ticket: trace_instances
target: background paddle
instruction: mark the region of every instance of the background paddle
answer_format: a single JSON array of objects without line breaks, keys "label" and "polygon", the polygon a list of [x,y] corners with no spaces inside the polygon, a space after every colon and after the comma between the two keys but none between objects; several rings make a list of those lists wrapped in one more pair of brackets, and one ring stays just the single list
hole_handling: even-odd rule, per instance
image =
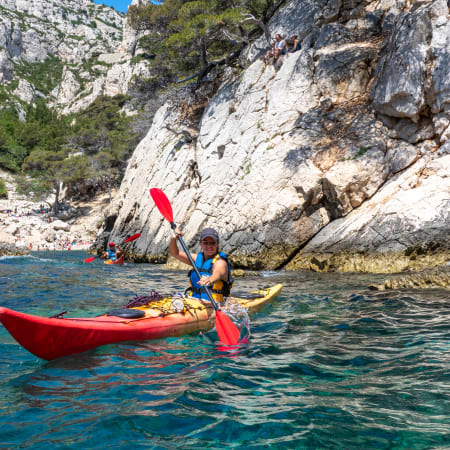
[{"label": "background paddle", "polygon": [[[215,316],[216,320],[216,329],[221,342],[227,345],[235,345],[239,342],[240,332],[236,325],[232,322],[230,318],[221,311],[218,305],[212,296],[210,291],[207,286],[202,286],[204,289],[208,297],[216,312]],[[166,195],[159,188],[150,188],[150,193],[158,209],[165,219],[170,223],[171,227],[175,232],[176,226],[173,220],[173,212],[172,207]],[[199,279],[201,278],[199,271],[193,260],[189,251],[181,236],[178,235],[178,239],[192,266]]]},{"label": "background paddle", "polygon": [[[140,237],[141,235],[142,234],[138,233],[127,238],[124,242],[125,243],[133,241]],[[97,256],[93,256],[86,259],[83,261],[86,263],[92,262],[96,257]]]}]

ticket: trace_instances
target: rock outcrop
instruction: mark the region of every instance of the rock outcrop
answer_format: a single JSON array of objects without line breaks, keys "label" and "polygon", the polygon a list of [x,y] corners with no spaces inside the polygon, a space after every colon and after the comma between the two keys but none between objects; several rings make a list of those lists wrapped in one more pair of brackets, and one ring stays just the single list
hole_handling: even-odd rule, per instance
[{"label": "rock outcrop", "polygon": [[29,254],[29,249],[24,246],[17,246],[13,244],[10,243],[0,242],[0,257],[7,256],[20,256],[24,255]]},{"label": "rock outcrop", "polygon": [[397,277],[387,280],[381,284],[373,284],[369,286],[369,289],[374,290],[406,289],[450,289],[450,266],[446,266],[439,269],[425,270],[421,272]]},{"label": "rock outcrop", "polygon": [[450,26],[447,1],[441,0],[414,3],[390,1],[370,2],[318,2],[295,0],[280,10],[269,25],[271,33],[298,34],[302,39],[302,50],[288,54],[275,64],[266,65],[259,57],[267,50],[263,37],[247,52],[248,66],[244,71],[227,71],[218,89],[208,94],[210,98],[194,130],[186,115],[189,105],[166,103],[155,116],[151,128],[132,156],[116,202],[108,213],[111,219],[107,231],[115,239],[138,232],[143,234],[128,251],[138,260],[160,262],[166,260],[169,227],[153,204],[148,192],[151,187],[162,188],[172,202],[176,223],[181,224],[187,244],[195,251],[201,228],[215,226],[220,232],[223,250],[228,253],[234,266],[248,269],[277,268],[327,270],[395,271],[444,263],[448,259],[450,244],[449,154],[450,94],[448,77]]}]

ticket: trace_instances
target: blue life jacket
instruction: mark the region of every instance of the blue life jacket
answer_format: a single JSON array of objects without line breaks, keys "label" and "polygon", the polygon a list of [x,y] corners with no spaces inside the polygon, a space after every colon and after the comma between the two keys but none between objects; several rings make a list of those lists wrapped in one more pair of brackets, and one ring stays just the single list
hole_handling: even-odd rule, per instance
[{"label": "blue life jacket", "polygon": [[116,256],[116,250],[111,250],[109,247],[107,250],[107,259],[114,261],[117,259]]},{"label": "blue life jacket", "polygon": [[[228,269],[228,281],[219,280],[214,283],[212,287],[208,287],[214,299],[219,302],[223,301],[223,297],[229,297],[233,281],[231,274],[231,268],[226,253],[220,252],[213,257],[205,261],[203,260],[204,258],[203,251],[197,255],[195,263],[201,276],[210,276],[212,273],[212,269],[215,262],[220,258],[224,259],[226,261]],[[188,274],[190,280],[191,288],[189,288],[192,292],[191,297],[200,298],[204,300],[209,300],[204,288],[204,287],[198,284],[199,278],[194,270],[190,270]]]}]

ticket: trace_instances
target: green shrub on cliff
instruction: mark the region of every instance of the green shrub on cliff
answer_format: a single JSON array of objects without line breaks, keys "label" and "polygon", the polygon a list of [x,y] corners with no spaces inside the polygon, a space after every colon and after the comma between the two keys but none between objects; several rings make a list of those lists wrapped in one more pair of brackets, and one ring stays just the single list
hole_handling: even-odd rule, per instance
[{"label": "green shrub on cliff", "polygon": [[115,167],[119,167],[125,164],[128,158],[138,143],[138,137],[132,128],[132,119],[120,112],[128,99],[126,95],[118,95],[114,97],[100,96],[85,110],[71,116],[72,129],[69,138],[70,143],[73,148],[79,149],[92,157],[103,152],[109,155],[108,161],[110,162],[109,168]]},{"label": "green shrub on cliff", "polygon": [[34,149],[39,148],[53,151],[60,148],[64,141],[69,129],[66,120],[58,117],[56,113],[48,108],[43,99],[37,99],[35,107],[29,106],[27,113],[27,120],[24,122],[21,121],[16,111],[12,109],[0,111],[0,167],[15,173],[19,172],[25,159]]},{"label": "green shrub on cliff", "polygon": [[28,150],[21,143],[20,139],[17,138],[22,132],[21,127],[22,125],[16,111],[11,109],[0,111],[0,167],[13,172],[19,171],[24,159],[28,155]]},{"label": "green shrub on cliff", "polygon": [[6,185],[3,179],[0,178],[0,198],[8,199],[8,194],[7,190]]},{"label": "green shrub on cliff", "polygon": [[37,89],[44,94],[48,94],[61,82],[63,70],[63,63],[58,57],[50,57],[41,62],[31,63],[21,60],[20,64],[15,64],[15,70],[18,76],[27,80]]}]

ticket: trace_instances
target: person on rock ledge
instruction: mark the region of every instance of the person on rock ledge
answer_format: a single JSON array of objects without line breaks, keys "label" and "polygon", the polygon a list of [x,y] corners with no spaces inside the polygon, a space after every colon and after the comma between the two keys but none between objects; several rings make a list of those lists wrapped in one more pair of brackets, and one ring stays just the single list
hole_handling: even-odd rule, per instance
[{"label": "person on rock ledge", "polygon": [[[201,276],[200,280],[194,270],[190,270],[188,274],[191,287],[186,290],[191,292],[192,297],[208,300],[208,297],[203,286],[211,287],[211,293],[214,299],[219,302],[223,301],[225,297],[229,297],[233,281],[231,275],[231,268],[226,254],[219,250],[219,237],[216,231],[212,228],[205,228],[200,235],[200,244],[202,251],[197,254],[191,254]],[[190,265],[189,259],[186,253],[178,249],[177,240],[182,234],[180,230],[176,229],[169,243],[169,254],[173,257],[186,264]]]},{"label": "person on rock ledge", "polygon": [[272,44],[272,49],[268,51],[265,55],[263,59],[267,63],[272,56],[274,61],[275,61],[280,57],[278,56],[286,54],[286,42],[278,32],[275,36],[275,39]]},{"label": "person on rock ledge", "polygon": [[123,254],[123,250],[118,246],[116,248],[116,245],[112,242],[110,242],[108,247],[102,254],[99,258],[104,259],[115,261]]}]

